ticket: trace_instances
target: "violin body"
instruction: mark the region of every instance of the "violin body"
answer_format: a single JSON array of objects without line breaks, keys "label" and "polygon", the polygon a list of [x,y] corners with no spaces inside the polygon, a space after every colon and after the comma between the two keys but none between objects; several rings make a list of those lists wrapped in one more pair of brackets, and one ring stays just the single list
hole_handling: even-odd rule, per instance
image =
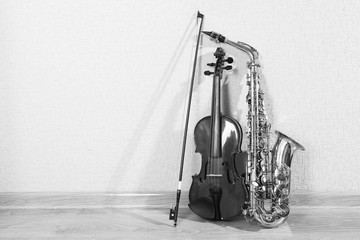
[{"label": "violin body", "polygon": [[[190,189],[189,198],[190,201],[189,206],[192,211],[198,215],[204,218],[216,220],[229,220],[242,214],[242,206],[245,202],[245,187],[243,179],[241,175],[245,170],[244,162],[241,163],[242,159],[246,160],[246,155],[242,158],[235,157],[240,150],[242,139],[242,129],[238,122],[229,116],[221,116],[221,147],[222,156],[211,163],[209,159],[211,135],[211,115],[199,121],[195,127],[194,134],[196,148],[196,152],[200,153],[202,157],[202,163],[200,172],[194,176]],[[219,176],[211,176],[209,173],[212,167],[208,164],[218,165],[213,168],[218,167]]]},{"label": "violin body", "polygon": [[198,215],[204,218],[216,220],[229,220],[241,214],[243,205],[246,197],[246,190],[244,182],[241,176],[245,170],[243,169],[245,161],[241,161],[247,158],[240,158],[240,164],[235,156],[244,156],[241,154],[242,130],[240,125],[235,119],[221,114],[221,82],[223,74],[223,70],[231,70],[232,66],[224,66],[224,62],[233,63],[231,56],[224,60],[225,52],[222,48],[218,47],[214,55],[216,59],[216,63],[211,63],[207,66],[215,66],[214,72],[206,71],[205,75],[213,75],[213,85],[211,111],[211,115],[200,120],[197,124],[194,131],[196,148],[196,152],[200,153],[202,157],[202,163],[200,172],[193,177],[193,181],[189,193],[189,206],[192,211]]}]

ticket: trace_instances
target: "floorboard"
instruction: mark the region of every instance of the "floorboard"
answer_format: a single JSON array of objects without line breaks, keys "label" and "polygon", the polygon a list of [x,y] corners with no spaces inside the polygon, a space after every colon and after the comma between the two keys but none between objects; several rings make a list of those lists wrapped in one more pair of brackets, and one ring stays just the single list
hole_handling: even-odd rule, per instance
[{"label": "floorboard", "polygon": [[169,207],[176,193],[130,194],[94,193],[0,193],[0,239],[7,239],[268,239],[360,239],[360,196],[351,194],[316,193],[300,192],[291,195],[291,212],[287,222],[275,229],[265,229],[254,223],[250,223],[241,218],[235,221],[217,222],[205,220],[192,213],[186,206],[186,193],[184,193],[179,214],[178,227],[173,227],[172,221],[168,220]]}]

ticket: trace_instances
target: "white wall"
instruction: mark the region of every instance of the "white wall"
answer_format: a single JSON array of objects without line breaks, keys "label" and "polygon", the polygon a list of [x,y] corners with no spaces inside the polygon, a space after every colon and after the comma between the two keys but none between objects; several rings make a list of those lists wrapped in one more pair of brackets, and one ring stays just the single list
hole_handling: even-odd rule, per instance
[{"label": "white wall", "polygon": [[[274,129],[279,129],[303,144],[307,152],[298,152],[294,158],[292,188],[319,191],[337,191],[344,190],[359,192],[360,149],[358,145],[360,131],[357,123],[359,118],[360,65],[360,5],[359,1],[193,1],[112,1],[65,0],[61,1],[18,1],[2,0],[0,7],[0,191],[167,191],[176,189],[180,156],[185,103],[196,36],[196,13],[199,9],[205,16],[203,30],[215,30],[233,40],[246,42],[258,49],[261,55],[269,115]],[[184,174],[184,190],[189,187],[192,174],[198,170],[199,157],[194,151],[192,131],[197,121],[209,113],[211,79],[199,75],[196,80]],[[227,52],[235,58],[237,70],[229,73],[227,85],[230,107],[228,112],[245,124],[246,108],[244,97],[247,90],[243,84],[245,57],[225,45]],[[216,45],[203,36],[199,62],[199,73],[205,69]]]}]

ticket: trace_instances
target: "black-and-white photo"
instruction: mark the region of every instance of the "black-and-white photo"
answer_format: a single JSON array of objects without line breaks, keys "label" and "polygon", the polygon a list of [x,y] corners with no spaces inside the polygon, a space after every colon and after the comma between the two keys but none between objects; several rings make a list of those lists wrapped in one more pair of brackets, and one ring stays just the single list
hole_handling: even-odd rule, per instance
[{"label": "black-and-white photo", "polygon": [[0,0],[0,239],[292,239],[357,239],[360,234],[360,176],[360,151],[357,146],[360,134],[357,122],[360,117],[360,67],[360,2],[353,0],[286,1],[282,0],[230,1],[200,0],[196,1],[62,0]]}]

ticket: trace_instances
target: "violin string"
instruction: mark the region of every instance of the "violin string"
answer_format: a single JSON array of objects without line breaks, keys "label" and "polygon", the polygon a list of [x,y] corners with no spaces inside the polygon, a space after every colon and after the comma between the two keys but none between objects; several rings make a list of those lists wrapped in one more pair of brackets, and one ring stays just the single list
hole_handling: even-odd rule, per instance
[{"label": "violin string", "polygon": [[209,162],[211,171],[209,172],[210,176],[210,184],[214,184],[213,178],[215,178],[211,175],[214,174],[214,166],[213,151],[213,121],[214,121],[213,117],[214,113],[213,109],[214,105],[214,88],[215,74],[213,77],[213,81],[212,86],[213,84],[212,96],[211,101],[212,99],[211,118],[210,117],[211,124],[210,139],[210,143]]},{"label": "violin string", "polygon": [[[220,63],[219,69],[220,67],[219,71],[220,73],[216,83],[217,85],[218,90],[217,95],[218,93],[217,99],[218,97],[221,104],[221,98],[220,100],[221,92],[221,75],[222,67]],[[221,154],[218,154],[216,160],[216,174],[219,175],[221,174],[220,168]],[[220,141],[220,143],[222,138],[221,133],[222,133],[221,129],[221,127],[222,119],[221,121],[221,116],[220,114],[220,119],[219,126],[216,127],[220,127],[220,129],[218,129],[219,133]],[[218,177],[217,176],[216,181],[217,186],[220,186],[220,177]],[[221,149],[221,144],[220,147],[219,145],[220,149]],[[221,153],[221,150],[220,151]]]},{"label": "violin string", "polygon": [[[217,127],[219,128],[218,130],[219,134],[219,138],[218,142],[219,146],[219,152],[217,156],[217,174],[220,176],[222,172],[221,171],[221,165],[222,153],[221,155],[222,149],[221,141],[222,137],[222,133],[221,129],[222,121],[221,112],[219,112],[220,116],[219,122]],[[217,84],[218,86],[218,92],[219,104],[221,104],[221,75],[220,73]],[[220,186],[220,181],[221,177],[219,177],[218,176],[217,181],[218,186]],[[220,63],[220,65],[220,72],[222,71],[221,69],[222,67]],[[219,106],[219,109],[221,109],[221,106]]]}]

